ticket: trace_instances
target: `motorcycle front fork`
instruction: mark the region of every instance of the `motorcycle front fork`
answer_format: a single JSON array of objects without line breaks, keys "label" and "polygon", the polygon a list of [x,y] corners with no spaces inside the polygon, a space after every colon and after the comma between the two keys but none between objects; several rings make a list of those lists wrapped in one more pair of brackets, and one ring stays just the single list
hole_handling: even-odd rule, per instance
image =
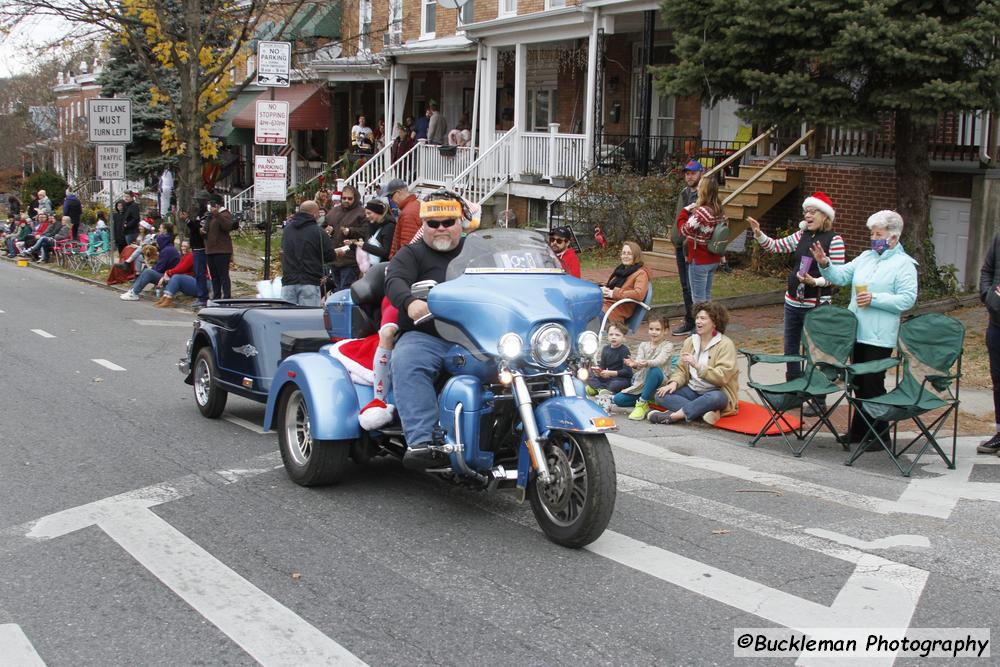
[{"label": "motorcycle front fork", "polygon": [[[513,377],[512,388],[513,396],[517,406],[523,427],[526,440],[526,445],[535,471],[540,482],[547,485],[551,480],[551,475],[540,442],[540,436],[534,414],[530,392],[524,377],[516,372]],[[562,393],[566,396],[576,396],[576,390],[572,378],[569,374],[562,374],[560,378]]]}]

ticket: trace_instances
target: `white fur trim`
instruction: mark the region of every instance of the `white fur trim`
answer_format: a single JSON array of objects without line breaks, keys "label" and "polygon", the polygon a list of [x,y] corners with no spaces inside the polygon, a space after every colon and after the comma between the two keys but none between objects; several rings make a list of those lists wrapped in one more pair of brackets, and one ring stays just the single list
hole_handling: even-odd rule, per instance
[{"label": "white fur trim", "polygon": [[355,383],[362,384],[370,386],[374,386],[374,372],[360,364],[346,355],[340,352],[339,348],[343,345],[350,342],[354,342],[355,339],[345,339],[336,343],[329,347],[330,354],[344,365]]},{"label": "white fur trim", "polygon": [[803,231],[807,229],[807,223],[805,220],[801,220],[799,224],[799,229]]},{"label": "white fur trim", "polygon": [[377,407],[370,407],[359,414],[359,423],[362,428],[367,431],[376,430],[388,424],[392,421],[394,413],[394,406],[388,403],[385,408]]},{"label": "white fur trim", "polygon": [[812,207],[824,213],[832,222],[835,218],[835,210],[825,202],[817,198],[810,196],[803,201],[802,208]]}]

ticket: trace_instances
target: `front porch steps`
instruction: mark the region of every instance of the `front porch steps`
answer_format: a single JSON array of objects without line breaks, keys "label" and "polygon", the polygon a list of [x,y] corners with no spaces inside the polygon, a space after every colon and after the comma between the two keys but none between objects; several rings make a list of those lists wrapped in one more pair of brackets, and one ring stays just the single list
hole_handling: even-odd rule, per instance
[{"label": "front porch steps", "polygon": [[[730,226],[732,235],[743,233],[747,229],[746,217],[760,218],[789,194],[800,186],[802,179],[802,172],[775,166],[724,207]],[[674,247],[669,238],[654,237],[652,250],[644,253],[645,263],[654,273],[654,277],[677,276],[676,261]],[[742,165],[740,169],[739,175],[727,177],[725,185],[719,187],[720,198],[724,200],[739,187],[760,170],[760,167]]]}]

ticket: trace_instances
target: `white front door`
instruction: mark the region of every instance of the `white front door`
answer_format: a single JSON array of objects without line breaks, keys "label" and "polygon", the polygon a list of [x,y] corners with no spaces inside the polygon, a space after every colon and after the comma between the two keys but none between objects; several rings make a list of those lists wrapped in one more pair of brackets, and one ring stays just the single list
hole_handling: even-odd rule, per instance
[{"label": "white front door", "polygon": [[963,198],[943,197],[931,197],[931,206],[930,217],[933,228],[933,241],[936,259],[939,266],[952,265],[957,269],[957,278],[960,285],[966,285],[966,263],[970,223],[971,200]]}]

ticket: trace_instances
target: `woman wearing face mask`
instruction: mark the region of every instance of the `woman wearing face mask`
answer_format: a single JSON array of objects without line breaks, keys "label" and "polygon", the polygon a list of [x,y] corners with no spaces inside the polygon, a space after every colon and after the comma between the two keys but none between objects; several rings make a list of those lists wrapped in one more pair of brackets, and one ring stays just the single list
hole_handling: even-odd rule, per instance
[{"label": "woman wearing face mask", "polygon": [[[896,344],[901,315],[913,307],[917,296],[918,284],[916,262],[905,251],[900,241],[904,221],[896,211],[882,210],[869,217],[866,225],[871,231],[871,249],[863,252],[851,262],[838,266],[832,263],[821,245],[814,242],[812,253],[823,277],[836,285],[852,285],[850,309],[858,317],[858,332],[852,355],[852,363],[860,363],[889,357]],[[860,398],[871,398],[885,394],[885,371],[854,377],[854,395]],[[855,415],[851,423],[849,435],[850,442],[860,442],[868,429],[862,417]],[[872,449],[882,449],[876,442]]]}]

